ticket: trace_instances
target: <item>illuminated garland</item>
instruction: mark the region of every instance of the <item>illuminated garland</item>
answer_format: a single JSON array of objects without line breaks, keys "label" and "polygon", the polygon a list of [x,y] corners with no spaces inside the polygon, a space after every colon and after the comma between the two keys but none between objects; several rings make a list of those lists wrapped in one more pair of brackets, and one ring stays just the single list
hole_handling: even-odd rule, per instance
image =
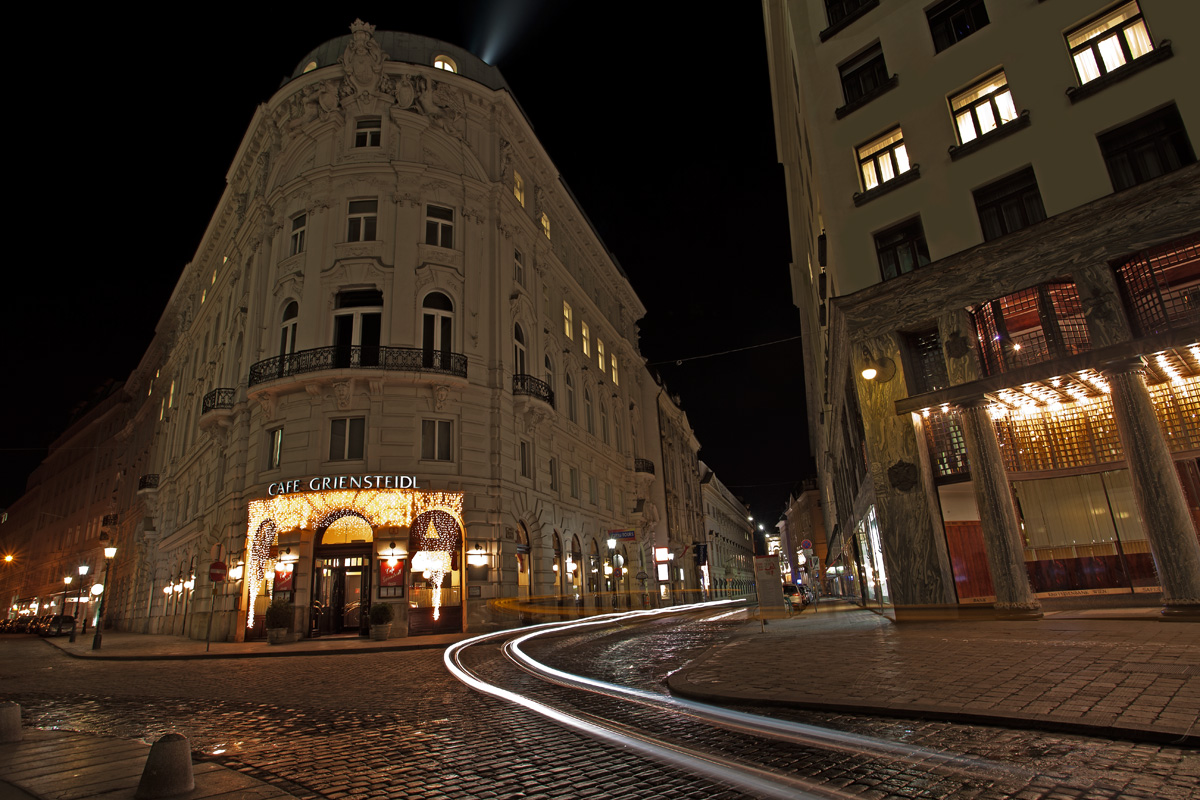
[{"label": "illuminated garland", "polygon": [[344,490],[285,494],[252,501],[248,504],[246,573],[249,591],[247,629],[254,627],[254,599],[263,583],[273,577],[270,551],[279,531],[314,529],[325,526],[349,514],[359,515],[372,527],[408,527],[424,515],[429,514],[431,524],[439,535],[436,546],[441,547],[443,529],[453,526],[454,536],[460,531],[464,495],[460,492],[429,492],[396,489],[392,490]]},{"label": "illuminated garland", "polygon": [[439,508],[420,515],[414,522],[410,536],[411,568],[414,573],[420,571],[426,579],[433,581],[435,589],[432,593],[435,621],[440,618],[441,594],[440,589],[446,573],[453,569],[453,557],[460,549],[460,523],[454,517]]}]

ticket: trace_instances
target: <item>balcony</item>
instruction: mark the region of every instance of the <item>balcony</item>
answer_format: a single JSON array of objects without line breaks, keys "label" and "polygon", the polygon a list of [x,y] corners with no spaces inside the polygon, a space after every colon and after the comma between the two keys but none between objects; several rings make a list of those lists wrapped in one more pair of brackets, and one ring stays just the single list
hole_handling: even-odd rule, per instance
[{"label": "balcony", "polygon": [[235,389],[231,388],[218,388],[213,390],[204,396],[202,402],[202,415],[217,410],[229,410],[233,408],[234,403]]},{"label": "balcony", "polygon": [[103,516],[101,526],[103,528],[114,527],[118,524],[119,514],[108,514]]},{"label": "balcony", "polygon": [[139,477],[137,489],[138,493],[147,492],[156,492],[159,485],[159,474],[146,474]]},{"label": "balcony", "polygon": [[636,472],[654,477],[655,473],[655,467],[652,461],[642,458],[634,458],[634,467]]},{"label": "balcony", "polygon": [[514,374],[513,379],[513,396],[527,396],[532,397],[548,404],[551,408],[555,408],[554,394],[548,383],[527,374]]},{"label": "balcony", "polygon": [[294,376],[342,369],[426,373],[454,376],[465,379],[467,374],[467,360],[465,355],[441,350],[427,350],[423,348],[370,346],[331,346],[301,351],[260,361],[251,367],[248,382],[252,386]]}]

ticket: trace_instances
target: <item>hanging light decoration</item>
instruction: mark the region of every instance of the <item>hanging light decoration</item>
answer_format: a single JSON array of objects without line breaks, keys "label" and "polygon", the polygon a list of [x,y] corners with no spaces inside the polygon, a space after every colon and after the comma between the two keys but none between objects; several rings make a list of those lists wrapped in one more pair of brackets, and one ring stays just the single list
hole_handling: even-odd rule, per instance
[{"label": "hanging light decoration", "polygon": [[453,569],[454,563],[453,556],[458,552],[461,529],[459,521],[453,516],[441,510],[433,510],[423,514],[414,521],[412,539],[416,539],[410,548],[414,551],[412,566],[413,572],[421,572],[424,578],[433,582],[432,596],[435,620],[440,619],[441,585],[445,575]]},{"label": "hanging light decoration", "polygon": [[[442,512],[435,515],[434,528],[440,532],[445,524],[440,520],[448,519],[457,537],[461,527],[464,495],[460,492],[431,492],[397,489],[393,490],[341,490],[294,493],[259,499],[248,503],[246,578],[251,599],[256,597],[263,586],[269,587],[274,577],[271,552],[279,531],[314,529],[331,524],[341,517],[354,514],[373,527],[410,527],[423,513]],[[253,601],[248,605],[247,629],[253,626]]]}]

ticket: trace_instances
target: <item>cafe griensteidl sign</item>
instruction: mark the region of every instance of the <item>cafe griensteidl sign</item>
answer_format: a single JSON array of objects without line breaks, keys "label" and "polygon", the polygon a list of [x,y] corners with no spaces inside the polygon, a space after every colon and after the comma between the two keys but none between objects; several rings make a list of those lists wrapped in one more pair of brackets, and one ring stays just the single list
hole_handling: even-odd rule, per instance
[{"label": "cafe griensteidl sign", "polygon": [[373,489],[379,490],[392,489],[418,489],[416,476],[408,475],[355,475],[351,476],[321,476],[283,481],[271,484],[268,488],[268,495],[275,496],[307,491],[311,492],[336,490]]}]

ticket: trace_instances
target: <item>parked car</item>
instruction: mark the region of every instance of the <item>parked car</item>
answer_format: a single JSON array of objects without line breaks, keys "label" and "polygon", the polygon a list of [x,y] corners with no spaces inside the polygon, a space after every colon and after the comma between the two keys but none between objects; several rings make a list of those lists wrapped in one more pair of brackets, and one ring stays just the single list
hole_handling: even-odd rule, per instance
[{"label": "parked car", "polygon": [[785,601],[790,607],[794,608],[798,607],[801,609],[809,603],[801,587],[794,584],[783,584],[783,592]]},{"label": "parked car", "polygon": [[35,621],[35,618],[28,616],[23,616],[17,618],[14,622],[9,632],[16,633],[27,633],[30,624]]},{"label": "parked car", "polygon": [[71,615],[52,615],[50,618],[42,620],[38,627],[37,632],[39,636],[48,637],[62,635],[69,635],[74,627],[75,623],[75,618]]}]

